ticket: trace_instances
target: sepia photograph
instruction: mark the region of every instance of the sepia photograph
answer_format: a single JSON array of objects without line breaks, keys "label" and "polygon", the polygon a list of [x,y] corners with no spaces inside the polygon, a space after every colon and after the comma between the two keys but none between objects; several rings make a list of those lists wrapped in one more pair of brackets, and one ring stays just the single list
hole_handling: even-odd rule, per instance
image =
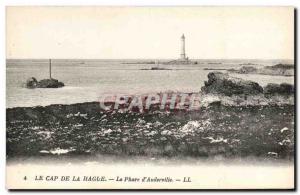
[{"label": "sepia photograph", "polygon": [[286,6],[253,7],[241,6],[178,6],[154,7],[140,6],[6,6],[6,188],[12,190],[36,189],[143,190],[236,190],[291,190],[295,189],[295,83],[296,79],[295,48],[295,8]]}]

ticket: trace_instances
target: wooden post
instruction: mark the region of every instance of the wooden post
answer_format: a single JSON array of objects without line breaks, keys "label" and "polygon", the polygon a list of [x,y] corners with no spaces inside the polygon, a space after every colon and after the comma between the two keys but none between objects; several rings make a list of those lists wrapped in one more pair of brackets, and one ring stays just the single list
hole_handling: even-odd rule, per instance
[{"label": "wooden post", "polygon": [[51,72],[51,59],[49,59],[49,71],[50,79],[52,79]]}]

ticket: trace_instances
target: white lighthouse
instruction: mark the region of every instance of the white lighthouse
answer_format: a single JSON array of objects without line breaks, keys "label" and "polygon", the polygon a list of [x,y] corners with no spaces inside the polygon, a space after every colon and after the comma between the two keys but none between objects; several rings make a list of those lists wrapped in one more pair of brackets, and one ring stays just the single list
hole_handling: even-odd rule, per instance
[{"label": "white lighthouse", "polygon": [[182,36],[180,38],[180,57],[178,59],[167,62],[167,64],[180,64],[178,65],[187,64],[198,64],[196,63],[198,62],[194,61],[189,60],[189,59],[185,52],[185,36],[183,33]]},{"label": "white lighthouse", "polygon": [[185,49],[185,38],[184,34],[182,34],[181,39],[181,47],[180,60],[183,60],[184,61],[188,60],[186,56]]}]

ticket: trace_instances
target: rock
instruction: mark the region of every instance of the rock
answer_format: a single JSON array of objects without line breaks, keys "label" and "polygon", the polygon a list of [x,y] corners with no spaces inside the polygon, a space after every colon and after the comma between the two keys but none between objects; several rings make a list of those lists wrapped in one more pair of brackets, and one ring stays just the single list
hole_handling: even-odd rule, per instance
[{"label": "rock", "polygon": [[271,157],[278,158],[278,153],[274,152],[268,152],[267,155]]},{"label": "rock", "polygon": [[201,91],[205,93],[222,94],[227,96],[238,95],[253,95],[263,93],[263,88],[257,83],[252,81],[240,79],[240,78],[231,77],[227,74],[226,74],[219,72],[210,72],[208,75],[208,81],[205,81],[205,86],[201,88]]},{"label": "rock", "polygon": [[262,68],[256,68],[252,66],[244,66],[238,69],[229,69],[228,72],[236,73],[241,74],[255,74],[272,75],[289,76],[293,76],[294,74],[294,65],[292,64],[275,64],[277,65],[270,66],[266,66]]},{"label": "rock", "polygon": [[37,87],[38,83],[37,79],[34,77],[30,77],[32,78],[27,79],[26,83],[26,87],[32,89]]},{"label": "rock", "polygon": [[126,137],[127,138],[122,138],[122,141],[125,143],[130,139]]},{"label": "rock", "polygon": [[38,88],[59,88],[64,86],[64,83],[57,81],[59,80],[54,79],[50,78],[52,79],[45,79],[38,81],[37,80],[35,77],[30,77],[32,78],[27,79],[26,83],[26,87],[31,89]]},{"label": "rock", "polygon": [[171,131],[167,130],[163,130],[161,133],[161,135],[171,135],[173,133]]},{"label": "rock", "polygon": [[287,127],[285,127],[279,131],[281,132],[282,133],[289,130]]},{"label": "rock", "polygon": [[165,137],[161,137],[160,140],[162,141],[166,141],[168,139]]},{"label": "rock", "polygon": [[202,124],[198,121],[189,121],[188,123],[183,126],[183,127],[179,129],[181,133],[195,133],[201,125]]},{"label": "rock", "polygon": [[294,69],[294,65],[292,64],[275,64],[277,65],[269,66],[264,67],[267,69]]},{"label": "rock", "polygon": [[59,80],[53,79],[42,79],[44,80],[40,80],[38,83],[37,87],[40,88],[59,88],[64,86],[64,83],[57,81]]},{"label": "rock", "polygon": [[50,152],[46,150],[42,150],[38,152],[45,154],[49,154]]},{"label": "rock", "polygon": [[255,67],[251,66],[245,66],[241,67],[238,71],[238,73],[243,74],[255,73],[257,70]]},{"label": "rock", "polygon": [[267,66],[260,70],[259,72],[260,74],[275,75],[289,76],[293,76],[294,74],[294,65],[292,64],[276,64],[278,65],[271,66]]},{"label": "rock", "polygon": [[279,84],[269,83],[268,85],[264,87],[264,94],[269,95],[273,95],[277,94],[282,95],[290,95],[294,93],[294,85],[286,83]]}]

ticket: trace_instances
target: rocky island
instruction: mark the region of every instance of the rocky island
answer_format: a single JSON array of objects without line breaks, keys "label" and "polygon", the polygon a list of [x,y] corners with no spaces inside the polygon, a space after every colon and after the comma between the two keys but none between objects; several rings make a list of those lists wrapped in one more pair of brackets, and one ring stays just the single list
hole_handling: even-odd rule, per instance
[{"label": "rocky island", "polygon": [[26,87],[30,89],[39,88],[60,88],[64,86],[64,84],[63,82],[59,82],[57,79],[53,79],[51,73],[52,72],[51,65],[51,58],[49,61],[49,79],[43,79],[39,81],[34,77],[29,78],[26,82]]},{"label": "rocky island", "polygon": [[52,78],[50,79],[43,79],[39,81],[36,81],[38,80],[34,77],[29,78],[26,82],[26,87],[30,89],[39,88],[59,88],[64,86],[64,83],[60,82],[57,80]]}]

